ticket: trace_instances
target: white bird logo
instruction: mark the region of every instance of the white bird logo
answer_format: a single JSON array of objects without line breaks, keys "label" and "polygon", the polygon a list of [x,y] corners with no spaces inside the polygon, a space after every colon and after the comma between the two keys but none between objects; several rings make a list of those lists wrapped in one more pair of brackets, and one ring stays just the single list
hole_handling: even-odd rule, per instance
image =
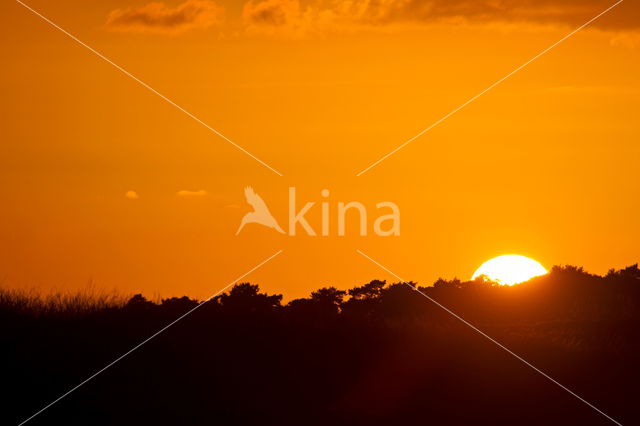
[{"label": "white bird logo", "polygon": [[244,191],[247,202],[249,204],[253,207],[254,211],[248,213],[242,218],[241,223],[235,235],[238,235],[245,224],[253,223],[257,223],[274,229],[283,234],[284,232],[270,212],[262,198],[256,193],[254,191],[252,187],[246,187]]}]

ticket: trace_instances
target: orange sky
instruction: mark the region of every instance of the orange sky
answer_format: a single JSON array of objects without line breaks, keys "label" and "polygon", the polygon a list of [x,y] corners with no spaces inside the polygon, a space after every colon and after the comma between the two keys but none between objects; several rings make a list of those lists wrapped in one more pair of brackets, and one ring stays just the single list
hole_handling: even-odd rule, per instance
[{"label": "orange sky", "polygon": [[[1,109],[0,178],[0,279],[5,287],[78,290],[92,280],[96,287],[149,294],[208,296],[281,248],[285,252],[247,278],[269,291],[297,298],[322,285],[351,286],[376,278],[392,279],[354,251],[360,248],[404,278],[428,284],[440,276],[468,278],[483,261],[500,254],[516,253],[533,257],[545,265],[572,263],[597,273],[637,262],[640,237],[638,184],[640,82],[638,2],[628,0],[367,173],[356,178],[359,171],[609,6],[610,2],[529,1],[425,2],[390,0],[383,2],[210,1],[173,1],[149,7],[145,1],[32,1],[28,4],[284,174],[276,175],[12,0],[0,4]],[[241,218],[249,209],[242,190],[252,185],[284,226],[287,222],[287,187],[296,186],[299,200],[321,202],[320,190],[328,188],[333,209],[338,201],[361,201],[375,218],[375,202],[394,201],[401,209],[400,237],[357,236],[357,223],[349,223],[347,237],[292,237],[255,225],[234,236]],[[319,206],[309,219],[319,229]],[[177,195],[183,191],[206,191],[206,195]],[[124,197],[128,190],[137,191],[138,200]]]}]

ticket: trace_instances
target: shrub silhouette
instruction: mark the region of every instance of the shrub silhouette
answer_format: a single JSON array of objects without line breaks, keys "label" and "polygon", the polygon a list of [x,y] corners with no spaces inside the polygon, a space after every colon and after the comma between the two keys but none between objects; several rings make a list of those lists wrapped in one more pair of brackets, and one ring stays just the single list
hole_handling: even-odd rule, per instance
[{"label": "shrub silhouette", "polygon": [[[263,293],[256,284],[241,283],[213,299],[34,419],[33,423],[60,424],[365,424],[607,424],[607,419],[465,325],[406,284],[374,280],[347,290],[325,287],[311,293],[310,297],[282,303],[282,296]],[[482,277],[472,281],[438,279],[432,286],[418,287],[419,291],[456,313],[622,423],[639,423],[635,395],[639,374],[640,272],[637,264],[598,277],[574,266],[556,266],[547,274],[515,286],[501,286]],[[185,297],[150,301],[140,294],[127,298],[118,295],[45,297],[2,290],[0,296],[3,386],[10,391],[3,400],[2,424],[17,424],[201,302]]]}]

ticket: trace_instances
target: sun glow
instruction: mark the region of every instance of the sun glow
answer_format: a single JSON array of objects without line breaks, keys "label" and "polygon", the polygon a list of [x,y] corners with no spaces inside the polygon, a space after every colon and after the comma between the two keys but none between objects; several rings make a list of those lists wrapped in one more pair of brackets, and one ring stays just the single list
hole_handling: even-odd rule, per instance
[{"label": "sun glow", "polygon": [[517,255],[502,255],[487,261],[480,266],[475,272],[472,277],[472,280],[483,275],[493,281],[506,285],[512,285],[526,281],[536,276],[543,275],[549,272],[538,262],[525,256]]}]

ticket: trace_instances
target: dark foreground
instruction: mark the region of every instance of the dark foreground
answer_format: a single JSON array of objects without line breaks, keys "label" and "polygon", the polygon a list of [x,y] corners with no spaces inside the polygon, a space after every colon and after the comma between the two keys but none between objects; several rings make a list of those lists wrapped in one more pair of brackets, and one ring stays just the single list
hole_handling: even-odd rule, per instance
[{"label": "dark foreground", "polygon": [[[325,288],[282,307],[281,297],[261,294],[256,286],[243,284],[203,306],[27,423],[73,425],[259,425],[361,424],[508,425],[608,425],[612,421],[403,284],[390,285],[377,281],[344,293]],[[640,270],[635,266],[600,277],[589,275],[576,268],[555,268],[550,275],[510,288],[479,282],[440,281],[423,291],[457,313],[623,425],[640,424],[637,393],[640,376]],[[20,423],[197,304],[188,298],[168,299],[157,305],[137,296],[122,305],[70,303],[55,308],[5,293],[0,294],[1,372],[3,392],[0,425]]]}]

